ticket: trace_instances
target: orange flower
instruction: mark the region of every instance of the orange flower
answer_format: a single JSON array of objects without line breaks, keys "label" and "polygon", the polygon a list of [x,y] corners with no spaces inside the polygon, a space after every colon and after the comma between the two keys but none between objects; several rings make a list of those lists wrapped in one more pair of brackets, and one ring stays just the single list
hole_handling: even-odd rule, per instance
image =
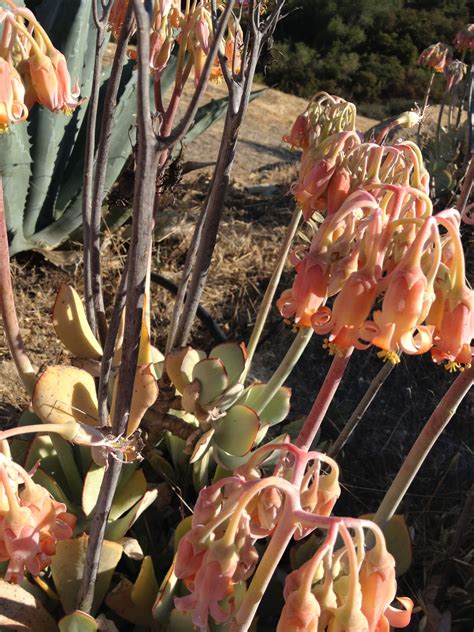
[{"label": "orange flower", "polygon": [[437,73],[442,73],[451,56],[451,48],[445,44],[439,42],[432,45],[425,49],[420,55],[417,63],[422,66],[429,67]]},{"label": "orange flower", "polygon": [[432,356],[435,362],[447,361],[446,369],[451,370],[471,365],[472,353],[471,343],[474,333],[474,291],[467,287],[465,277],[465,262],[461,239],[459,232],[460,218],[459,214],[454,208],[438,213],[436,220],[447,229],[450,239],[444,243],[443,254],[446,250],[444,271],[448,271],[448,277],[439,279],[435,301],[426,321],[435,328]]},{"label": "orange flower", "polygon": [[366,553],[359,572],[359,581],[362,593],[362,604],[361,609],[368,622],[368,632],[389,632],[389,624],[395,627],[405,627],[410,621],[411,611],[414,603],[408,598],[398,598],[405,607],[405,611],[395,610],[389,606],[396,596],[397,585],[395,575],[395,560],[387,551],[382,534],[375,530],[376,543],[374,547]]},{"label": "orange flower", "polygon": [[[65,505],[53,499],[46,489],[34,483],[28,473],[4,454],[0,452],[0,559],[9,562],[5,577],[7,581],[22,583],[25,570],[36,575],[49,565],[58,540],[71,538],[76,522],[75,516],[66,512]],[[26,486],[20,493],[18,488],[22,482]]]},{"label": "orange flower", "polygon": [[328,278],[328,265],[322,257],[308,253],[302,260],[298,260],[295,253],[290,259],[296,270],[296,276],[292,288],[283,292],[277,303],[277,307],[284,318],[295,317],[295,323],[301,326],[310,326],[312,317],[327,298]]},{"label": "orange flower", "polygon": [[68,114],[72,112],[82,101],[78,101],[79,91],[79,87],[77,79],[73,89],[71,86],[71,80],[64,55],[54,48],[50,49],[47,54],[43,53],[38,47],[35,47],[33,54],[27,61],[33,92],[37,102],[54,112],[61,110]]},{"label": "orange flower", "polygon": [[[394,270],[383,280],[388,286],[382,305],[382,310],[374,312],[375,334],[371,342],[381,349],[379,356],[385,358],[394,363],[399,361],[397,351],[399,346],[405,353],[414,355],[423,353],[430,349],[432,344],[432,328],[420,325],[426,317],[434,299],[433,284],[440,260],[439,238],[434,218],[428,218],[424,223],[416,238]],[[425,251],[427,239],[434,239],[435,247],[429,273],[425,276],[421,264],[421,258]]]},{"label": "orange flower", "polygon": [[14,67],[4,59],[0,57],[0,133],[6,132],[10,124],[22,121],[26,119],[28,114],[28,110],[24,102],[25,92],[20,76]]},{"label": "orange flower", "polygon": [[289,144],[294,148],[307,149],[309,142],[309,137],[310,131],[308,118],[306,114],[300,114],[294,122],[289,134],[282,137],[283,141]]}]

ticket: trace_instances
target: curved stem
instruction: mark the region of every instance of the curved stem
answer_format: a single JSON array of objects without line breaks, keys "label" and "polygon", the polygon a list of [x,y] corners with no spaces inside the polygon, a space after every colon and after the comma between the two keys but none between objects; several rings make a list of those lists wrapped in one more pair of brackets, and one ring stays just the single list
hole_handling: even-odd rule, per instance
[{"label": "curved stem", "polygon": [[394,514],[412,482],[433,446],[455,413],[459,405],[473,384],[474,378],[474,365],[459,374],[439,403],[435,410],[429,419],[412,447],[385,496],[373,520],[377,524],[383,529],[386,524]]},{"label": "curved stem", "polygon": [[276,265],[273,272],[265,292],[254,326],[247,349],[248,355],[245,368],[240,380],[243,383],[248,373],[267,318],[285,265],[290,248],[299,225],[302,214],[301,209],[295,209],[290,223],[287,228],[277,259]]},{"label": "curved stem", "polygon": [[329,450],[328,455],[332,458],[336,458],[351,436],[353,432],[363,417],[380,389],[396,365],[386,361],[371,382],[367,390],[342,430],[338,437]]},{"label": "curved stem", "polygon": [[343,375],[353,351],[352,347],[344,351],[343,355],[335,355],[329,371],[317,396],[301,430],[295,442],[296,445],[306,450],[310,449],[312,443],[318,431],[331,402],[338,388]]},{"label": "curved stem", "polygon": [[314,330],[310,327],[302,327],[299,330],[285,356],[267,384],[254,403],[253,408],[259,416],[263,410],[286,380],[297,363],[310,340]]},{"label": "curved stem", "polygon": [[36,380],[36,375],[25,348],[21,334],[15,307],[11,278],[8,239],[6,226],[2,179],[0,178],[0,313],[7,342],[19,376],[26,390],[31,397]]}]

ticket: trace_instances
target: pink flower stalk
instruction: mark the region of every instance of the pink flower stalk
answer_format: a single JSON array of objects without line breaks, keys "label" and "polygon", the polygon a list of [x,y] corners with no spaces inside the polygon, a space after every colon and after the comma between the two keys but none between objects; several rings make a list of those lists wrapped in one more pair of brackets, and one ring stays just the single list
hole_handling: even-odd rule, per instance
[{"label": "pink flower stalk", "polygon": [[[54,500],[46,489],[35,483],[26,471],[0,452],[0,561],[10,561],[5,576],[7,581],[22,583],[25,571],[37,575],[51,563],[51,557],[55,554],[57,541],[71,538],[76,522],[75,516],[67,512],[65,505]],[[20,485],[25,486],[20,491]]]},{"label": "pink flower stalk", "polygon": [[[404,601],[408,612],[392,611],[390,605],[396,591],[393,559],[386,551],[383,535],[370,521],[329,516],[340,491],[337,466],[332,459],[315,451],[307,452],[289,443],[264,445],[251,454],[247,463],[236,470],[235,474],[201,490],[193,517],[191,530],[179,541],[174,567],[175,575],[184,582],[191,594],[175,599],[176,609],[189,613],[195,626],[205,632],[212,620],[216,623],[230,623],[230,629],[240,629],[243,620],[249,623],[248,599],[257,604],[264,589],[262,578],[282,555],[291,534],[298,540],[317,528],[327,532],[324,542],[311,559],[287,577],[284,594],[285,604],[277,631],[316,632],[323,629],[354,632],[383,630],[386,622],[399,626],[408,624],[411,601]],[[273,450],[281,453],[280,463],[274,476],[264,477],[258,466]],[[259,557],[254,545],[256,539],[268,536],[272,538],[249,586],[241,585],[252,576]],[[376,537],[376,547],[367,553],[364,541],[364,528],[373,531]],[[343,548],[334,549],[338,535],[342,536]],[[245,594],[242,603],[237,593]]]}]

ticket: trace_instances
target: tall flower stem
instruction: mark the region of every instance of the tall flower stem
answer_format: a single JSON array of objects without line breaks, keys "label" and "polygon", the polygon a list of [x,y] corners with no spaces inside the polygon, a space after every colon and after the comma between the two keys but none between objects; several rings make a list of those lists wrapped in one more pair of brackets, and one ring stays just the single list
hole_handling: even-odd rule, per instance
[{"label": "tall flower stem", "polygon": [[374,520],[382,529],[394,514],[412,482],[433,446],[455,413],[459,405],[473,384],[474,378],[474,365],[460,373],[443,397],[424,427],[411,449],[392,483],[375,515]]},{"label": "tall flower stem", "polygon": [[340,355],[335,355],[328,373],[299,434],[294,444],[308,451],[319,429],[331,402],[338,388],[353,351],[352,347],[347,349]]},{"label": "tall flower stem", "polygon": [[[474,180],[474,155],[470,161],[468,168],[465,175],[464,180],[460,194],[458,199],[456,203],[456,207],[460,212],[462,217],[466,220],[466,207],[472,191]],[[468,223],[471,223],[471,220],[467,220]]]},{"label": "tall flower stem", "polygon": [[242,384],[248,373],[267,318],[286,262],[289,251],[300,222],[302,214],[301,209],[295,209],[290,223],[287,228],[284,239],[281,245],[276,264],[263,298],[248,345],[248,355],[244,372],[241,378]]},{"label": "tall flower stem", "polygon": [[89,246],[91,290],[94,302],[94,308],[99,336],[102,344],[106,342],[107,327],[105,319],[101,267],[101,236],[100,232],[102,216],[101,211],[103,202],[112,134],[117,106],[117,97],[119,89],[133,23],[133,14],[131,6],[129,6],[119,36],[105,95],[103,113],[100,128],[100,135],[98,143],[90,205],[90,225]]},{"label": "tall flower stem", "polygon": [[[188,254],[171,321],[166,350],[185,345],[190,333],[202,292],[205,286],[224,206],[225,199],[233,167],[237,142],[242,122],[248,109],[253,82],[258,60],[263,47],[272,35],[278,21],[285,0],[278,0],[269,16],[263,20],[261,16],[261,0],[249,0],[249,25],[242,55],[242,68],[238,74],[229,69],[225,57],[219,55],[223,76],[229,91],[229,103],[216,165],[209,191],[202,210],[190,250]],[[214,21],[216,16],[213,9]]]},{"label": "tall flower stem", "polygon": [[423,120],[423,116],[428,105],[430,95],[435,75],[434,69],[431,74],[426,92],[421,110],[422,116],[420,119],[417,132],[417,144],[420,144],[421,132],[422,124]]},{"label": "tall flower stem", "polygon": [[302,327],[299,330],[285,356],[258,398],[254,403],[254,408],[258,415],[261,413],[288,377],[300,358],[313,334],[313,329],[310,327]]},{"label": "tall flower stem", "polygon": [[36,379],[36,375],[25,348],[21,334],[15,306],[11,278],[8,239],[6,227],[2,180],[0,176],[0,312],[4,330],[8,345],[19,376],[27,392],[31,397]]},{"label": "tall flower stem", "polygon": [[87,114],[87,129],[85,149],[85,162],[83,180],[82,213],[84,250],[84,281],[86,312],[90,327],[97,337],[98,331],[98,312],[102,313],[104,323],[105,319],[100,275],[98,280],[99,284],[94,293],[93,285],[92,250],[96,239],[93,233],[92,218],[92,199],[94,175],[95,137],[98,111],[102,66],[107,37],[106,26],[111,7],[111,2],[103,10],[103,15],[99,18],[96,0],[92,0],[94,20],[97,32],[96,36],[94,66],[91,92]]},{"label": "tall flower stem", "polygon": [[[146,273],[150,250],[153,224],[153,206],[158,158],[156,138],[153,132],[149,93],[149,18],[141,0],[133,0],[133,8],[137,22],[138,46],[138,95],[137,99],[138,125],[138,140],[137,165],[134,194],[134,206],[131,241],[127,259],[127,277],[126,314],[122,352],[122,360],[118,376],[119,384],[118,395],[114,413],[113,430],[116,435],[122,434],[126,431],[133,392],[134,379],[137,363],[143,314]],[[95,585],[108,516],[118,482],[122,464],[118,459],[110,455],[93,516],[82,581],[76,608],[89,613],[92,606]]]},{"label": "tall flower stem", "polygon": [[353,432],[364,416],[369,407],[395,366],[395,365],[387,361],[373,379],[364,395],[355,409],[336,440],[328,451],[328,455],[332,458],[336,459],[338,455],[349,439]]}]

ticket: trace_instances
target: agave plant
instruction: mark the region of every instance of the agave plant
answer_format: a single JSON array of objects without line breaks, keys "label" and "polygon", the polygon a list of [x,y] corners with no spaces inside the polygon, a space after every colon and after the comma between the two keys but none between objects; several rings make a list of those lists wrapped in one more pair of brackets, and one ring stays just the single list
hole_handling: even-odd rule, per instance
[{"label": "agave plant", "polygon": [[[82,223],[82,205],[83,171],[87,129],[88,96],[91,90],[94,59],[90,52],[94,49],[96,33],[93,22],[92,3],[87,0],[65,0],[59,3],[54,0],[45,0],[36,8],[36,15],[54,43],[65,55],[72,78],[79,78],[80,90],[85,99],[71,116],[50,111],[37,105],[31,110],[28,122],[14,124],[8,133],[0,135],[0,173],[3,179],[7,223],[10,245],[10,256],[28,249],[53,249],[66,240]],[[111,189],[132,152],[136,137],[135,120],[137,74],[134,70],[135,61],[128,61],[122,75],[106,172],[105,194]],[[187,143],[202,133],[225,113],[228,99],[219,99],[201,107],[196,116],[195,124],[186,137]],[[103,66],[99,106],[98,122],[102,121],[102,109],[109,79],[110,67]],[[166,91],[174,80],[175,66],[172,57],[161,77],[162,91]]]}]

